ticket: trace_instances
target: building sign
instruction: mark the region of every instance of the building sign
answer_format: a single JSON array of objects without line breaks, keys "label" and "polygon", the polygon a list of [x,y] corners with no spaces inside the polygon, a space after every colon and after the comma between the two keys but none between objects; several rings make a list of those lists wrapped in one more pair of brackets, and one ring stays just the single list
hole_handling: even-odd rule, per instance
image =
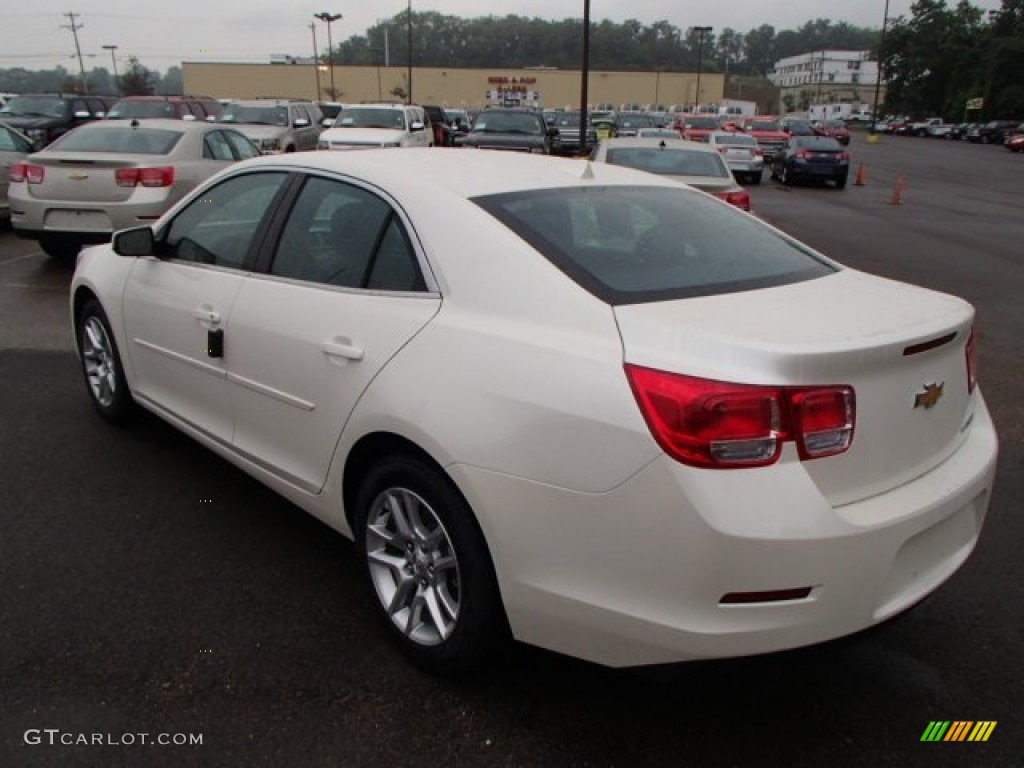
[{"label": "building sign", "polygon": [[485,92],[485,98],[489,103],[507,106],[519,106],[539,103],[539,92],[530,86],[536,86],[537,78],[532,76],[489,76],[488,81],[489,88]]},{"label": "building sign", "polygon": [[976,97],[978,98],[973,98],[966,101],[966,110],[982,110],[984,101],[983,97]]}]

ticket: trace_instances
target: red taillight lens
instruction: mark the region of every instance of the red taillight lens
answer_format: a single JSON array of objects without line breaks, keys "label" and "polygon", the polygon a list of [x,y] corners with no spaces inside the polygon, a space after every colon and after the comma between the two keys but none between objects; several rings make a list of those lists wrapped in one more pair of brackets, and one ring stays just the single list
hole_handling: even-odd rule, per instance
[{"label": "red taillight lens", "polygon": [[972,393],[977,385],[976,341],[976,336],[975,329],[972,327],[965,349],[967,373],[968,392]]},{"label": "red taillight lens", "polygon": [[776,461],[781,449],[780,429],[781,411],[777,389],[689,377],[626,364],[625,369],[635,396],[654,438],[669,455],[686,464],[701,467],[746,467],[767,465]]},{"label": "red taillight lens", "polygon": [[852,445],[855,420],[855,400],[853,388],[846,386],[804,387],[778,387],[742,384],[697,378],[625,364],[625,371],[642,413],[655,440],[670,457],[690,466],[721,469],[766,466],[778,461],[783,442],[794,439],[801,459],[808,460],[842,453]]},{"label": "red taillight lens", "polygon": [[852,444],[855,419],[855,402],[852,388],[845,386],[805,389],[787,389],[793,421],[793,432],[796,439],[799,453],[802,459],[820,458],[843,452]]},{"label": "red taillight lens", "polygon": [[847,162],[850,160],[850,154],[844,151],[839,153],[838,158],[840,161]]},{"label": "red taillight lens", "polygon": [[165,167],[141,168],[123,168],[115,170],[115,182],[120,187],[133,187],[137,186],[150,187],[165,187],[170,186],[174,183],[175,172],[172,166]]},{"label": "red taillight lens", "polygon": [[800,150],[793,154],[794,158],[805,159],[810,158],[812,153],[806,150]]},{"label": "red taillight lens", "polygon": [[739,190],[735,191],[721,192],[714,193],[715,196],[725,201],[746,211],[750,211],[750,201],[749,194],[744,190]]},{"label": "red taillight lens", "polygon": [[10,166],[8,177],[9,183],[15,183],[26,182],[30,184],[38,184],[43,182],[45,175],[45,167],[33,165],[26,163],[15,163]]}]

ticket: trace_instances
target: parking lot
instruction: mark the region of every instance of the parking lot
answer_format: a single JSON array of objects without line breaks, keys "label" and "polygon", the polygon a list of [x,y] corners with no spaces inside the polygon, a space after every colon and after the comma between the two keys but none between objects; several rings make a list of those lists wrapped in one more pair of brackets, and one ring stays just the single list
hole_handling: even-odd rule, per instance
[{"label": "parking lot", "polygon": [[[1000,464],[987,527],[970,562],[929,600],[904,617],[862,635],[819,647],[754,658],[616,672],[520,645],[471,679],[455,682],[427,677],[408,665],[387,642],[348,542],[158,420],[148,419],[125,431],[106,426],[91,411],[72,350],[65,299],[72,267],[45,259],[34,244],[0,231],[0,486],[4,491],[1,578],[4,585],[0,627],[0,765],[231,765],[686,766],[1020,766],[1024,738],[1024,603],[1021,599],[1024,490],[1024,366],[1019,343],[1024,331],[1024,222],[1020,202],[1024,158],[998,147],[890,136],[871,146],[857,133],[851,145],[853,169],[863,165],[865,185],[846,188],[784,187],[769,181],[750,189],[753,212],[851,267],[961,295],[977,307],[981,384],[1000,435]],[[932,720],[998,722],[986,743],[921,743],[923,731]],[[120,744],[27,743],[26,730],[108,735]],[[153,744],[158,734],[202,734],[202,744]]]}]

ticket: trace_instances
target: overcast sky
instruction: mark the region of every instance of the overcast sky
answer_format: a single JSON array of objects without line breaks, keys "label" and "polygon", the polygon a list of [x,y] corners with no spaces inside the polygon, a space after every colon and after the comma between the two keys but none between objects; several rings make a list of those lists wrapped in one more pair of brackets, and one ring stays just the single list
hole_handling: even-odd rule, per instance
[{"label": "overcast sky", "polygon": [[[136,0],[31,0],[17,3],[10,1],[4,11],[0,28],[0,68],[50,69],[60,64],[74,71],[78,68],[68,12],[78,13],[75,19],[86,70],[98,65],[110,68],[111,52],[102,46],[115,44],[119,71],[130,55],[136,55],[145,66],[162,71],[183,61],[228,61],[267,62],[271,54],[312,55],[312,14],[324,11],[344,16],[331,26],[334,43],[356,34],[362,34],[380,19],[390,18],[406,9],[403,0],[309,2],[305,0],[181,0],[141,3]],[[591,0],[591,21],[636,19],[647,24],[664,19],[681,29],[696,25],[712,25],[716,33],[727,26],[744,32],[766,23],[779,30],[797,28],[810,19],[821,18],[880,28],[886,0],[734,0],[728,3],[703,0]],[[582,18],[583,0],[413,0],[413,12],[431,11],[465,17],[516,15],[549,19]],[[889,0],[889,16],[908,15],[912,0]],[[317,20],[317,43],[322,52],[327,47],[326,26]],[[1000,7],[1000,0],[974,0],[974,4],[986,10]]]}]

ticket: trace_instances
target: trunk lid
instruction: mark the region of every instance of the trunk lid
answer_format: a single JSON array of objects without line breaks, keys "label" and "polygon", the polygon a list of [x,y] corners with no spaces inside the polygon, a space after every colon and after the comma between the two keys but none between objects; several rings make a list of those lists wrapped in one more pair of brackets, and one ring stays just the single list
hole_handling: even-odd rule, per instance
[{"label": "trunk lid", "polygon": [[134,187],[121,187],[116,184],[115,174],[118,169],[126,168],[167,166],[166,156],[151,156],[148,162],[141,163],[136,159],[121,154],[89,152],[46,152],[32,155],[29,161],[32,165],[44,166],[45,170],[43,183],[27,185],[28,194],[36,199],[57,202],[89,203],[94,202],[121,202],[129,199],[134,191]]},{"label": "trunk lid", "polygon": [[851,385],[856,395],[856,420],[852,447],[844,454],[804,462],[805,469],[833,505],[845,504],[886,491],[928,471],[952,454],[969,427],[972,397],[968,394],[965,348],[973,321],[973,307],[958,298],[844,269],[834,275],[780,287],[724,295],[615,307],[627,363],[723,381],[773,385]]}]

